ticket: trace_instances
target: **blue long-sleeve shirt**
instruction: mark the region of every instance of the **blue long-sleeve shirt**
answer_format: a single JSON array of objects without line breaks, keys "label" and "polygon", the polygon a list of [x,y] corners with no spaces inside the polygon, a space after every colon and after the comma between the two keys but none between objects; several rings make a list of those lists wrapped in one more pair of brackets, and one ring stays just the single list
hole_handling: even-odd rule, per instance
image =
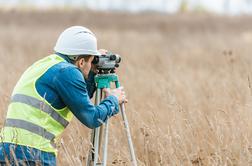
[{"label": "blue long-sleeve shirt", "polygon": [[94,73],[90,72],[88,79],[85,80],[80,70],[76,66],[72,64],[70,59],[66,56],[58,53],[57,54],[62,57],[67,61],[59,63],[55,65],[49,69],[37,80],[35,85],[37,90],[39,94],[45,98],[53,107],[57,109],[61,109],[67,106],[76,117],[79,121],[89,128],[93,128],[97,127],[101,125],[101,121],[106,121],[107,118],[119,112],[118,111],[118,101],[116,97],[111,95],[106,98],[97,106],[96,106],[91,102],[90,97],[92,97],[95,90]]}]

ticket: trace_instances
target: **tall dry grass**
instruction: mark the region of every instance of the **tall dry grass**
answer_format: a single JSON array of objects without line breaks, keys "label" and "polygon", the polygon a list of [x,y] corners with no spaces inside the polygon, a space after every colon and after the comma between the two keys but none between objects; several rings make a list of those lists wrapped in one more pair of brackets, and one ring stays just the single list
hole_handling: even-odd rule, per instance
[{"label": "tall dry grass", "polygon": [[[129,102],[126,107],[139,165],[155,166],[160,165],[252,165],[252,144],[251,140],[252,132],[252,60],[251,56],[252,48],[252,18],[247,16],[235,17],[225,17],[193,14],[185,15],[162,15],[151,13],[132,15],[120,13],[115,14],[77,11],[25,12],[10,11],[0,13],[0,71],[1,75],[0,86],[1,126],[3,122],[12,89],[24,70],[35,61],[51,53],[55,42],[60,32],[70,25],[82,25],[91,28],[97,35],[100,48],[106,48],[123,55],[122,65],[118,71],[120,79],[128,94]],[[90,131],[75,119],[66,130],[59,144],[58,165],[80,165],[85,163],[90,142]],[[130,165],[126,141],[120,116],[116,116],[110,122],[110,133],[108,161],[108,165]]]}]

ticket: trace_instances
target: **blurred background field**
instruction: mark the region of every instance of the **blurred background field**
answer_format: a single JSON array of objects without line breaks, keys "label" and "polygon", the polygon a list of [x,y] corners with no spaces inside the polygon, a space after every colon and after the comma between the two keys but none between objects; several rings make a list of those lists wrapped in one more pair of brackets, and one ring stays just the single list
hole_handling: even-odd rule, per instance
[{"label": "blurred background field", "polygon": [[[83,10],[48,10],[44,11],[26,10],[16,10],[0,11],[0,71],[1,75],[0,84],[0,128],[3,124],[12,89],[25,69],[37,60],[52,53],[53,47],[59,34],[66,28],[73,25],[79,25],[86,26],[94,31],[98,39],[98,48],[106,48],[121,55],[123,60],[118,72],[121,81],[126,90],[129,101],[126,108],[139,165],[155,166],[160,165],[252,165],[252,145],[251,141],[252,131],[252,72],[252,60],[251,56],[252,48],[252,17],[244,15],[230,16],[223,16],[206,13],[191,13],[164,14],[155,12],[133,13]],[[64,133],[59,145],[58,165],[84,165],[90,143],[90,130],[81,124],[75,119]],[[111,121],[108,160],[108,165],[130,165],[126,139],[121,122],[121,116],[116,116]]]}]

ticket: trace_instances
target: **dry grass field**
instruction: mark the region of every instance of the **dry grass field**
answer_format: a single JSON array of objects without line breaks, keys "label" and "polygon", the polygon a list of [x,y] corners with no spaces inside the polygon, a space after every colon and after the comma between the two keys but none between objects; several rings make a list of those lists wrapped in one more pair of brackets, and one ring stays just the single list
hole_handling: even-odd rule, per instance
[{"label": "dry grass field", "polygon": [[[8,11],[10,12],[0,12],[0,71],[1,75],[0,86],[0,128],[3,123],[12,89],[22,73],[27,67],[40,58],[50,54],[58,36],[65,28],[74,25],[80,25],[87,26],[97,34],[99,47],[108,49],[120,54],[124,58],[118,72],[121,81],[126,90],[129,102],[126,106],[129,121],[139,165],[153,166],[180,165],[243,165],[252,165],[252,43],[252,17],[245,16],[233,17],[190,14],[168,15],[162,15],[154,13],[136,14],[132,15],[120,13],[105,13],[86,11],[67,11],[27,12]],[[88,148],[90,144],[90,130],[74,119],[64,133],[59,145],[58,165],[67,166],[85,165]],[[126,139],[121,121],[121,115],[111,118],[110,129],[108,165],[130,165]]]}]

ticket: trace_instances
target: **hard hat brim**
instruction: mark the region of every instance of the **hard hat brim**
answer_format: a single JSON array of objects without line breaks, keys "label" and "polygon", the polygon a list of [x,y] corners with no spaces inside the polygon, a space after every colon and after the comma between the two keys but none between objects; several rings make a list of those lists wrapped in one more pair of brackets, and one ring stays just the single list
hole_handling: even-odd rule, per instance
[{"label": "hard hat brim", "polygon": [[82,55],[88,55],[101,56],[101,53],[97,50],[89,50],[77,49],[61,48],[62,49],[55,47],[54,46],[54,50],[55,52],[59,52],[59,53],[71,56]]},{"label": "hard hat brim", "polygon": [[102,55],[99,51],[95,51],[97,52],[91,55],[97,56],[101,56]]}]

